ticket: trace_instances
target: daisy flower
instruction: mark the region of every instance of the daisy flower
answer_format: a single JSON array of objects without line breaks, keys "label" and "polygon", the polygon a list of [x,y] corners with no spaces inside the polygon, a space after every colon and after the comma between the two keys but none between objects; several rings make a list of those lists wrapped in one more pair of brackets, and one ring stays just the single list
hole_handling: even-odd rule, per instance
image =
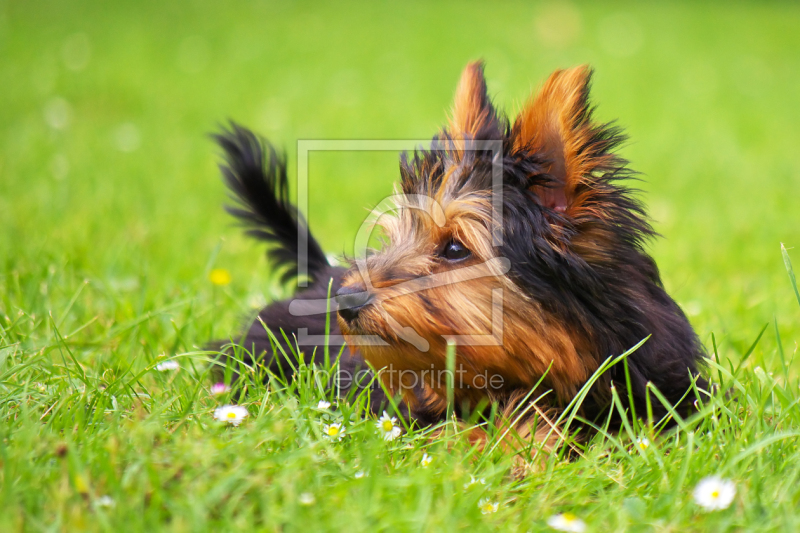
[{"label": "daisy flower", "polygon": [[246,408],[238,405],[225,405],[216,409],[214,413],[214,418],[220,421],[224,421],[237,427],[248,415],[248,412]]},{"label": "daisy flower", "polygon": [[650,445],[650,443],[648,439],[643,437],[640,437],[636,439],[636,445],[643,450],[648,448]]},{"label": "daisy flower", "polygon": [[499,502],[492,502],[489,498],[481,499],[478,505],[480,509],[482,514],[489,514],[497,512],[499,506]]},{"label": "daisy flower", "polygon": [[354,474],[354,478],[356,479],[360,479],[366,476],[368,474],[363,470],[359,470]]},{"label": "daisy flower", "polygon": [[304,492],[299,495],[298,500],[301,505],[307,506],[311,505],[315,502],[315,498],[313,494],[309,492]]},{"label": "daisy flower", "polygon": [[223,286],[230,284],[231,280],[231,275],[229,271],[225,269],[221,268],[217,268],[212,270],[209,274],[209,279],[214,285]]},{"label": "daisy flower", "polygon": [[95,506],[100,507],[107,508],[111,508],[115,506],[115,502],[109,495],[105,495],[97,498],[94,502]]},{"label": "daisy flower", "polygon": [[717,476],[705,477],[700,481],[694,490],[693,494],[695,502],[706,510],[711,511],[724,509],[730,506],[736,494],[736,487],[733,481],[721,478]]},{"label": "daisy flower", "polygon": [[421,466],[424,467],[428,467],[432,462],[432,458],[429,454],[425,453],[424,454],[421,460]]},{"label": "daisy flower", "polygon": [[323,400],[320,400],[317,406],[318,409],[327,409],[331,407],[331,403],[327,401]]},{"label": "daisy flower", "polygon": [[345,435],[346,428],[340,423],[332,423],[323,425],[323,434],[331,440],[334,441],[340,441]]},{"label": "daisy flower", "polygon": [[179,370],[180,366],[178,362],[174,360],[169,360],[157,364],[155,368],[161,372],[175,370]]},{"label": "daisy flower", "polygon": [[219,382],[221,383],[216,383],[212,385],[210,390],[213,395],[221,395],[226,393],[230,391],[230,387],[227,384]]},{"label": "daisy flower", "polygon": [[390,441],[399,437],[402,433],[402,429],[396,425],[397,421],[397,417],[391,417],[391,419],[385,410],[382,417],[377,422],[376,426],[385,441]]},{"label": "daisy flower", "polygon": [[474,476],[470,475],[470,480],[468,483],[464,484],[464,489],[468,489],[474,486],[479,484],[485,486],[486,482],[484,478],[475,478]]},{"label": "daisy flower", "polygon": [[583,533],[586,529],[586,523],[572,513],[568,512],[555,515],[550,517],[547,522],[548,526],[556,530],[571,533]]}]

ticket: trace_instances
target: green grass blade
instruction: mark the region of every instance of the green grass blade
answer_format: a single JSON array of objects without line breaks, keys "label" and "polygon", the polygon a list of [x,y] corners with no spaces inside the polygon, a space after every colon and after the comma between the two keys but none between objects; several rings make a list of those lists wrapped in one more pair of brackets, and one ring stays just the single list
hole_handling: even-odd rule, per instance
[{"label": "green grass blade", "polygon": [[797,280],[796,279],[788,252],[783,243],[781,243],[781,250],[784,262],[785,267],[787,271],[793,289],[798,303],[800,306],[800,290],[798,290]]}]

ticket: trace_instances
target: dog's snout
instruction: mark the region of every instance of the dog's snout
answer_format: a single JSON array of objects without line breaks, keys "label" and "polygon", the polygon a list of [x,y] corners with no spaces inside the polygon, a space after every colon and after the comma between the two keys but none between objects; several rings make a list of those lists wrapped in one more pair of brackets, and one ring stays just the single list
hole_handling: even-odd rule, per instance
[{"label": "dog's snout", "polygon": [[346,321],[351,322],[357,318],[361,309],[371,302],[372,296],[363,285],[357,285],[341,287],[336,294],[336,300],[338,307],[338,314]]}]

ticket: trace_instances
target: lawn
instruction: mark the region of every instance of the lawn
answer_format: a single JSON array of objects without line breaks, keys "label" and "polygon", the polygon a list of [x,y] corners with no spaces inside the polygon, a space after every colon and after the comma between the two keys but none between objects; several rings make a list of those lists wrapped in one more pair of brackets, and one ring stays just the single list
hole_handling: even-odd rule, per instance
[{"label": "lawn", "polygon": [[[795,531],[800,529],[800,364],[793,364],[800,335],[800,300],[787,273],[790,258],[800,274],[800,157],[800,5],[792,3],[513,3],[441,2],[301,4],[254,2],[0,2],[0,531],[166,531],[481,530],[546,531],[549,516],[571,511],[593,531]],[[217,171],[218,152],[206,135],[232,117],[285,147],[294,173],[298,139],[426,139],[444,122],[461,68],[475,58],[485,58],[489,89],[499,107],[511,113],[553,69],[589,62],[596,70],[593,96],[601,119],[618,121],[632,138],[621,152],[643,176],[642,196],[662,237],[651,245],[667,288],[686,311],[712,357],[707,374],[732,393],[709,402],[702,415],[664,433],[632,419],[620,434],[597,437],[573,462],[554,456],[543,469],[519,480],[511,476],[509,457],[470,449],[457,434],[433,441],[418,429],[387,443],[360,406],[341,402],[321,409],[324,392],[303,381],[285,390],[252,382],[242,403],[250,414],[238,427],[215,421],[213,413],[231,394],[212,395],[205,342],[233,334],[240,322],[262,303],[292,294],[270,271],[261,246],[244,238],[221,208],[227,196]],[[317,153],[311,155],[308,216],[312,229],[330,254],[352,253],[353,237],[369,209],[389,193],[398,178],[397,153]],[[710,474],[733,480],[737,492],[729,508],[708,513],[693,501],[692,490]],[[323,436],[324,425],[339,422],[347,429],[340,442]],[[215,267],[231,272],[231,284],[215,286],[208,277]],[[165,360],[178,361],[179,370],[157,370]],[[498,509],[483,514],[485,499]]]}]

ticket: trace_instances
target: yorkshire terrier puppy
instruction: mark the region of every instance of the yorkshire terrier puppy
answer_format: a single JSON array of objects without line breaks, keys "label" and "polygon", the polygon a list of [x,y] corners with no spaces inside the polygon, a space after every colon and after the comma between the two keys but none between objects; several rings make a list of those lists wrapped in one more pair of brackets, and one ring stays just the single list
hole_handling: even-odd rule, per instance
[{"label": "yorkshire terrier puppy", "polygon": [[[324,337],[326,320],[330,320],[331,354],[338,354],[344,338],[350,349],[341,362],[353,373],[368,363],[378,370],[389,392],[401,394],[409,417],[425,425],[444,418],[447,404],[448,341],[455,344],[455,375],[451,380],[457,414],[495,404],[503,413],[517,408],[521,398],[541,396],[539,414],[564,408],[603,362],[648,339],[627,358],[627,375],[621,363],[610,368],[597,380],[580,408],[583,417],[592,420],[608,414],[612,399],[609,387],[616,386],[624,403],[631,397],[637,413],[645,413],[648,382],[682,413],[691,412],[696,396],[692,388],[708,389],[699,373],[706,354],[687,318],[663,287],[657,266],[644,247],[656,234],[629,184],[633,173],[614,151],[624,139],[618,128],[594,121],[589,98],[591,71],[585,66],[554,72],[511,123],[493,107],[487,92],[481,63],[472,63],[463,71],[449,124],[434,137],[430,149],[400,156],[401,192],[395,196],[396,212],[377,219],[385,234],[386,246],[354,261],[350,269],[330,266],[319,244],[310,235],[307,241],[309,286],[291,301],[275,302],[261,311],[241,342],[253,363],[262,361],[274,371],[286,371],[265,330],[266,324],[289,354],[287,340]],[[272,244],[270,255],[290,278],[297,263],[298,231],[305,232],[304,221],[287,199],[286,160],[244,128],[235,126],[216,138],[225,152],[224,176],[240,205],[229,211],[252,228],[249,233]],[[307,361],[320,361],[324,350],[318,342],[298,346]],[[516,422],[520,435],[536,434],[533,417]],[[376,388],[372,404],[377,412],[387,400]],[[325,303],[330,281],[335,298],[328,318]],[[667,413],[657,400],[649,404],[656,414]]]}]

